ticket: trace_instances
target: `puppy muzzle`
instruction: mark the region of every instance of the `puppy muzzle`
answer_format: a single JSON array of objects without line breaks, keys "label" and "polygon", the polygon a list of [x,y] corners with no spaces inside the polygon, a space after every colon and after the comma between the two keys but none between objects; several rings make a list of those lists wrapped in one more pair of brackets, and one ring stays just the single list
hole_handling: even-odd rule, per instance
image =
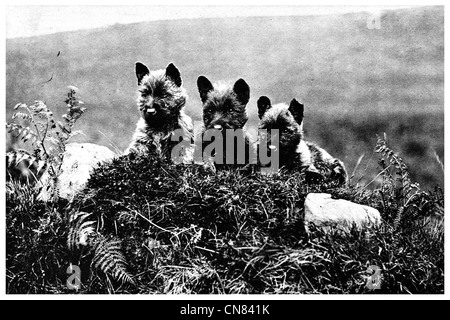
[{"label": "puppy muzzle", "polygon": [[151,115],[155,115],[156,113],[157,112],[155,108],[147,108],[146,111],[147,114]]}]

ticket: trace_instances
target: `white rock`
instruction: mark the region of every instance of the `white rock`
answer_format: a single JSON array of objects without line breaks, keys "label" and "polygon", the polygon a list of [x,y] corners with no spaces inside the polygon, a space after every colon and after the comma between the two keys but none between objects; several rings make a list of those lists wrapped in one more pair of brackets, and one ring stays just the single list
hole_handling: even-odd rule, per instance
[{"label": "white rock", "polygon": [[[61,169],[62,173],[59,177],[57,187],[59,191],[59,196],[71,201],[77,192],[82,191],[90,176],[91,172],[101,164],[111,160],[117,155],[107,147],[89,143],[71,143],[66,145],[66,148]],[[44,187],[39,197],[43,201],[50,201],[52,196],[49,192],[48,188]],[[41,179],[44,186],[48,185],[50,178],[47,172]]]},{"label": "white rock", "polygon": [[332,199],[330,194],[322,193],[309,193],[305,200],[305,227],[308,232],[308,225],[313,224],[317,226],[325,227],[324,230],[328,230],[328,227],[335,227],[339,230],[348,231],[354,226],[360,230],[365,227],[379,225],[381,222],[381,217],[379,211],[371,207],[354,203],[350,201],[339,199]]}]

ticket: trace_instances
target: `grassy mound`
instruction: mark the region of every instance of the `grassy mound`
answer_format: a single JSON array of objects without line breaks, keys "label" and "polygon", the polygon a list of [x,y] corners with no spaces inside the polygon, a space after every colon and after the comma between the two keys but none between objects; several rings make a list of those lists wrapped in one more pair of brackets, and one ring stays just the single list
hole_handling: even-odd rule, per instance
[{"label": "grassy mound", "polygon": [[66,241],[67,237],[67,220],[61,213],[65,206],[64,202],[48,205],[36,200],[38,193],[36,189],[31,186],[9,181],[6,188],[6,259],[7,271],[6,275],[7,293],[70,293],[65,287],[66,269],[71,259],[70,253],[67,249]]},{"label": "grassy mound", "polygon": [[[68,277],[66,270],[70,262],[80,266],[82,283],[79,293],[217,293],[234,294],[257,293],[442,293],[444,289],[444,252],[442,223],[431,217],[444,202],[441,193],[425,193],[402,210],[402,216],[398,215],[401,202],[397,192],[388,193],[386,188],[372,192],[359,187],[335,188],[330,185],[307,185],[302,173],[265,176],[250,170],[213,173],[199,165],[173,165],[153,157],[124,156],[96,169],[83,193],[70,205],[60,204],[50,211],[42,204],[33,200],[24,209],[20,192],[11,192],[7,198],[8,244],[8,292],[69,292],[64,283]],[[353,231],[346,235],[314,228],[306,235],[303,224],[303,207],[305,196],[311,192],[328,192],[338,197],[373,206],[379,209],[385,222],[377,230]],[[367,285],[370,265],[380,267],[382,280],[380,290],[372,291]]]}]

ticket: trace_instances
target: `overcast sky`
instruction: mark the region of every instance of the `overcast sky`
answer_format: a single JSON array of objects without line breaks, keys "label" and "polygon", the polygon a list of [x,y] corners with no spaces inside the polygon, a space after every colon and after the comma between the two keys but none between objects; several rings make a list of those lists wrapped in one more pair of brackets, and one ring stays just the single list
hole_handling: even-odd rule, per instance
[{"label": "overcast sky", "polygon": [[[226,1],[230,4],[237,3],[247,5],[243,6],[232,5],[224,6],[190,5],[186,6],[176,5],[145,6],[141,5],[128,6],[122,5],[78,5],[74,6],[50,5],[12,5],[20,2],[14,2],[10,1],[6,7],[6,38],[23,37],[66,31],[102,27],[118,23],[124,24],[144,21],[191,18],[251,16],[292,15],[317,15],[364,11],[373,11],[399,8],[404,6],[314,6],[273,5],[255,6],[250,1],[242,1]],[[257,3],[268,3],[263,1]],[[110,1],[107,3],[115,3]]]}]

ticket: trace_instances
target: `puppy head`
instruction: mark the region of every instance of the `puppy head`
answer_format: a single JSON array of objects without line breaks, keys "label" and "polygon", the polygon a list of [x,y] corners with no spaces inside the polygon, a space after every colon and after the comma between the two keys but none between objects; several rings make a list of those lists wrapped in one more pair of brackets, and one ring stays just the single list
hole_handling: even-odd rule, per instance
[{"label": "puppy head", "polygon": [[[258,99],[258,114],[261,120],[260,119],[259,129],[265,129],[267,133],[267,141],[270,147],[271,143],[271,139],[279,139],[279,146],[281,155],[294,153],[303,136],[301,128],[290,111],[290,107],[283,103],[272,105],[270,99],[267,97],[263,96]],[[271,134],[271,130],[276,129],[278,130],[278,135]]]},{"label": "puppy head", "polygon": [[171,117],[177,117],[180,111],[184,106],[187,99],[187,94],[182,86],[182,82],[179,70],[171,63],[164,69],[154,71],[150,71],[144,64],[137,62],[135,66],[135,70],[138,83],[138,89],[139,93],[138,104],[142,117],[149,123],[157,124],[162,123]]},{"label": "puppy head", "polygon": [[239,129],[244,126],[248,119],[246,107],[250,97],[250,89],[247,83],[242,79],[237,80],[232,87],[222,84],[213,85],[206,77],[200,76],[197,81],[197,84],[201,100],[203,104],[203,119],[206,130],[214,128],[219,130],[226,129]]}]

